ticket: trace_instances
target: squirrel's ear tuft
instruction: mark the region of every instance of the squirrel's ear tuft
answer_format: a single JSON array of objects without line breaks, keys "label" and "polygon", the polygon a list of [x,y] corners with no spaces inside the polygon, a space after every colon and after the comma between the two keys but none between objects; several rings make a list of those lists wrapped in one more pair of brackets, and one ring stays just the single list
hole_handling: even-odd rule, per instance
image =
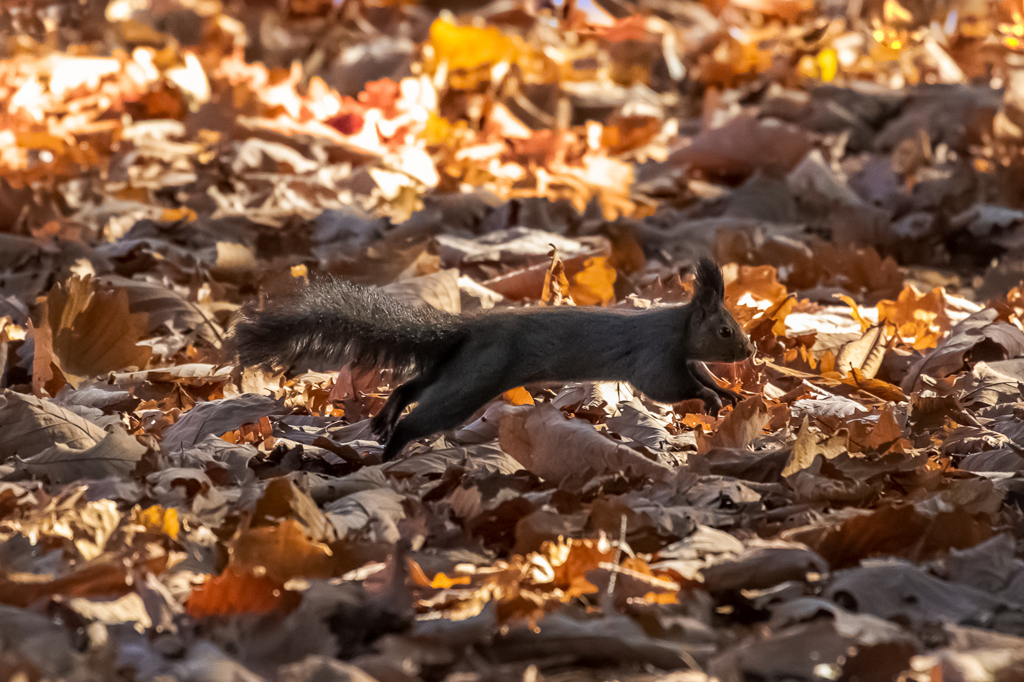
[{"label": "squirrel's ear tuft", "polygon": [[694,300],[703,308],[708,309],[719,307],[724,301],[724,280],[718,267],[710,258],[704,257],[697,263]]}]

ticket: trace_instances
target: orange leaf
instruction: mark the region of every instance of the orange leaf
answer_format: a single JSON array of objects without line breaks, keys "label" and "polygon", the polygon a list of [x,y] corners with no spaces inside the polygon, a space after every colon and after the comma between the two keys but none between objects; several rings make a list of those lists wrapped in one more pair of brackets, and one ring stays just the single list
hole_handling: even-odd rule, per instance
[{"label": "orange leaf", "polygon": [[618,273],[608,264],[606,257],[593,257],[586,260],[583,270],[574,275],[572,284],[569,290],[572,297],[579,305],[607,305],[615,300],[614,284]]},{"label": "orange leaf", "polygon": [[326,544],[312,541],[298,522],[292,519],[287,519],[275,526],[265,526],[250,529],[240,536],[233,547],[231,565],[237,569],[265,570],[266,574],[282,581],[295,577],[312,578],[330,578],[342,572],[336,557]]},{"label": "orange leaf", "polygon": [[164,209],[161,214],[161,220],[172,222],[184,219],[188,222],[196,221],[197,217],[196,212],[190,208],[186,207],[182,207],[174,209]]},{"label": "orange leaf", "polygon": [[237,614],[266,614],[276,611],[289,612],[297,605],[300,597],[297,593],[284,591],[283,583],[266,576],[256,576],[246,572],[239,572],[234,569],[227,569],[221,575],[211,578],[193,589],[185,604],[187,613],[194,617],[204,617]]},{"label": "orange leaf", "polygon": [[176,509],[166,509],[160,505],[153,505],[145,509],[136,507],[135,521],[150,530],[163,533],[176,540],[180,529],[180,524]]},{"label": "orange leaf", "polygon": [[502,396],[505,401],[513,405],[535,405],[534,400],[532,396],[525,388],[520,386],[504,392]]},{"label": "orange leaf", "polygon": [[912,285],[907,285],[899,294],[896,301],[882,300],[877,303],[879,321],[885,320],[891,322],[898,328],[900,336],[913,339],[913,347],[919,351],[936,346],[941,336],[948,332],[952,326],[952,322],[947,313],[945,293],[940,286],[926,293],[921,293]]},{"label": "orange leaf", "polygon": [[871,321],[866,319],[861,315],[858,304],[856,302],[852,297],[844,294],[836,294],[835,297],[848,305],[851,309],[851,315],[861,326],[862,332],[866,332],[872,325]]},{"label": "orange leaf", "polygon": [[414,584],[424,587],[429,587],[435,589],[449,589],[454,586],[463,585],[469,585],[471,581],[469,575],[450,578],[443,572],[438,572],[433,579],[428,578],[422,568],[415,560],[408,559],[409,575]]}]

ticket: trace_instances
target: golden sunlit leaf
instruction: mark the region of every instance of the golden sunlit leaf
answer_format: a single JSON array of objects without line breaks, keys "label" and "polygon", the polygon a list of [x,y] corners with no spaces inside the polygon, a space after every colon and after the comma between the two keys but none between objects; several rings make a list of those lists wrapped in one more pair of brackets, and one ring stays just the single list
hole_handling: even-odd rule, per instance
[{"label": "golden sunlit leaf", "polygon": [[502,398],[507,402],[513,405],[534,405],[534,400],[532,396],[525,388],[520,386],[509,390],[502,394]]},{"label": "golden sunlit leaf", "polygon": [[884,0],[883,7],[883,20],[887,23],[897,23],[908,24],[912,23],[914,19],[913,15],[908,9],[904,7],[896,0]]},{"label": "golden sunlit leaf", "polygon": [[923,294],[912,285],[907,285],[900,293],[896,301],[886,300],[879,301],[877,305],[879,321],[889,321],[896,326],[901,336],[912,340],[913,347],[919,350],[935,347],[939,339],[951,329],[952,323],[946,311],[944,290],[940,287]]},{"label": "golden sunlit leaf", "polygon": [[298,522],[292,519],[286,519],[277,525],[252,528],[241,535],[233,545],[230,565],[240,572],[265,571],[266,575],[284,582],[292,578],[331,578],[339,573],[337,558],[326,544],[312,541]]},{"label": "golden sunlit leaf", "polygon": [[643,600],[651,604],[668,605],[680,603],[678,593],[668,592],[648,592],[643,596]]},{"label": "golden sunlit leaf", "polygon": [[565,273],[565,265],[557,254],[557,250],[553,248],[548,255],[551,260],[550,264],[545,274],[543,286],[540,299],[543,304],[552,306],[565,305],[575,305],[570,293],[570,287],[568,279]]},{"label": "golden sunlit leaf", "polygon": [[428,578],[419,564],[411,559],[408,560],[410,578],[414,584],[424,587],[429,587],[433,589],[449,589],[456,586],[470,585],[471,581],[470,576],[458,576],[454,578],[450,578],[442,572],[438,572],[432,579]]},{"label": "golden sunlit leaf", "polygon": [[433,49],[435,59],[439,62],[446,62],[451,69],[471,69],[500,62],[516,62],[525,48],[517,38],[504,35],[497,27],[480,28],[473,26],[460,26],[443,19],[437,19],[431,24],[429,34],[429,45]]},{"label": "golden sunlit leaf", "polygon": [[136,512],[136,521],[152,531],[164,533],[172,538],[177,539],[180,528],[180,524],[176,509],[166,509],[159,505],[153,505],[144,509],[138,509]]},{"label": "golden sunlit leaf", "polygon": [[580,305],[607,305],[614,301],[615,297],[614,285],[618,273],[609,265],[605,257],[594,257],[587,259],[582,270],[573,276],[569,291],[573,300]]},{"label": "golden sunlit leaf", "polygon": [[833,48],[827,48],[818,53],[817,58],[817,62],[820,74],[820,79],[825,82],[830,82],[835,79],[838,72],[839,65],[836,52]]},{"label": "golden sunlit leaf", "polygon": [[860,312],[860,307],[853,298],[845,294],[836,294],[835,297],[848,305],[851,309],[851,314],[856,321],[861,325],[862,331],[867,331],[872,324],[871,321],[863,317]]}]

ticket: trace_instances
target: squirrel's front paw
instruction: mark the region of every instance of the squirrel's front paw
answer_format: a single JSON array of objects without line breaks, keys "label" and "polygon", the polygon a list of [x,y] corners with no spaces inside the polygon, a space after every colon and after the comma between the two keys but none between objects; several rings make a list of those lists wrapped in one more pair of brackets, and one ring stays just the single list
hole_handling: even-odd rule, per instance
[{"label": "squirrel's front paw", "polygon": [[705,409],[711,416],[716,417],[718,416],[723,406],[723,402],[716,392],[707,388],[703,388],[698,396],[705,404]]},{"label": "squirrel's front paw", "polygon": [[720,398],[732,406],[736,405],[742,400],[742,396],[733,390],[719,387],[716,392]]}]

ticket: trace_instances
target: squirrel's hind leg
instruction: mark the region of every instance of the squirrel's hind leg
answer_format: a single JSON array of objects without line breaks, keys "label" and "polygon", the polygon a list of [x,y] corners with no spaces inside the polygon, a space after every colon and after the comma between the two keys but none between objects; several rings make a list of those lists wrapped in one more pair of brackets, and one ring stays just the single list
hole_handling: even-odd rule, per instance
[{"label": "squirrel's hind leg", "polygon": [[386,462],[392,460],[411,441],[436,433],[453,429],[468,420],[478,409],[500,393],[500,385],[488,383],[468,388],[464,385],[463,376],[452,374],[448,379],[426,387],[419,399],[419,403],[408,415],[396,424],[387,442],[382,458]]},{"label": "squirrel's hind leg", "polygon": [[422,375],[420,375],[400,385],[394,389],[384,405],[371,420],[371,430],[381,443],[387,442],[394,431],[398,419],[407,406],[417,400],[427,384]]}]

